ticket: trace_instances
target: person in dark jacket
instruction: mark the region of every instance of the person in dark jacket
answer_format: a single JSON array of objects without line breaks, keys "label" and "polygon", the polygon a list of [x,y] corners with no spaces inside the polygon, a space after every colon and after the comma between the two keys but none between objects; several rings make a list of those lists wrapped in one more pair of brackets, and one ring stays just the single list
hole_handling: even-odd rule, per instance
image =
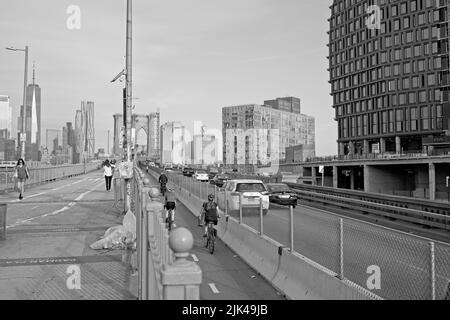
[{"label": "person in dark jacket", "polygon": [[[217,226],[219,217],[218,210],[217,211],[218,206],[216,202],[214,200],[215,196],[211,193],[208,197],[208,202],[204,202],[202,206],[202,211],[201,215],[202,215],[204,219],[205,231],[203,236],[206,237],[208,228],[208,223],[211,222],[216,226]],[[214,229],[215,236],[217,236],[217,231],[218,230]]]},{"label": "person in dark jacket", "polygon": [[25,181],[28,179],[30,175],[27,167],[23,159],[19,159],[15,168],[15,172],[14,175],[17,181],[17,187],[20,193],[19,198],[21,201],[23,198]]}]

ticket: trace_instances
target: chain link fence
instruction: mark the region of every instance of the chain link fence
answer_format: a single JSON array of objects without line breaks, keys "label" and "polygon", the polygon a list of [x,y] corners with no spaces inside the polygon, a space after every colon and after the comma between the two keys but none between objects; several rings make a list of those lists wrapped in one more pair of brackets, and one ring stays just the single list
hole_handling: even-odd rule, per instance
[{"label": "chain link fence", "polygon": [[[308,207],[300,206],[292,210],[292,216],[289,208],[271,205],[268,215],[261,215],[256,205],[251,214],[243,209],[241,219],[239,210],[227,210],[229,214],[242,223],[332,271],[341,279],[346,279],[384,299],[407,300],[436,300],[450,299],[450,244],[431,240],[349,218],[345,218]],[[171,172],[169,179],[194,196],[206,201],[208,194],[225,193],[223,189]],[[219,207],[225,212],[225,203],[219,202]],[[227,197],[222,195],[222,199]]]}]

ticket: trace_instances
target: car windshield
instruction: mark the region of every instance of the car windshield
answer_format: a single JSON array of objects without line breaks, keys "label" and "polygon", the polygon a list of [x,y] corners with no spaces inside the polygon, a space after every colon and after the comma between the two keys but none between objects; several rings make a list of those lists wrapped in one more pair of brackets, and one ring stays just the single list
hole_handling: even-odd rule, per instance
[{"label": "car windshield", "polygon": [[271,192],[286,192],[290,191],[290,188],[286,185],[272,185],[268,186],[268,187]]},{"label": "car windshield", "polygon": [[261,183],[239,183],[238,185],[237,183],[236,191],[239,192],[246,192],[250,191],[255,192],[262,192],[266,191],[266,190],[265,186]]},{"label": "car windshield", "polygon": [[228,179],[228,176],[224,175],[218,175],[217,178],[220,179]]},{"label": "car windshield", "polygon": [[197,171],[197,174],[206,174],[206,172],[204,171]]}]

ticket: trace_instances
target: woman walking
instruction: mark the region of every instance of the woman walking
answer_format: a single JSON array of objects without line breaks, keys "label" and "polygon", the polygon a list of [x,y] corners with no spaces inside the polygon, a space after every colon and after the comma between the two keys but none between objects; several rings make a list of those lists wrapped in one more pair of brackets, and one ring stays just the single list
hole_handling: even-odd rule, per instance
[{"label": "woman walking", "polygon": [[29,172],[27,167],[24,161],[21,157],[21,159],[19,159],[16,166],[14,175],[17,180],[17,187],[20,193],[19,198],[21,201],[23,198],[25,181],[30,177]]},{"label": "woman walking", "polygon": [[113,173],[113,169],[109,161],[110,160],[106,160],[104,164],[104,172],[106,184],[106,189],[108,192],[111,188],[111,184]]}]

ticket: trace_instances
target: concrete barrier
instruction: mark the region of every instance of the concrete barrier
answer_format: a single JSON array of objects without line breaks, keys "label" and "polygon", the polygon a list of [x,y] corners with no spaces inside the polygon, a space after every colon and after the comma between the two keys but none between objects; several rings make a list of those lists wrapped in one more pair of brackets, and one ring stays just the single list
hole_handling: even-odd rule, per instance
[{"label": "concrete barrier", "polygon": [[[222,219],[218,222],[218,236],[221,240],[276,288],[289,298],[295,300],[317,299],[351,300],[381,299],[369,291],[345,279],[341,281],[335,273],[304,257],[297,253],[292,253],[279,243],[270,238],[261,235],[255,230],[246,225],[241,224],[235,219],[229,216],[227,217],[221,212]],[[197,217],[200,213],[202,200],[177,186],[170,186],[178,188],[177,198]],[[157,180],[159,175],[153,172],[148,172]]]}]

